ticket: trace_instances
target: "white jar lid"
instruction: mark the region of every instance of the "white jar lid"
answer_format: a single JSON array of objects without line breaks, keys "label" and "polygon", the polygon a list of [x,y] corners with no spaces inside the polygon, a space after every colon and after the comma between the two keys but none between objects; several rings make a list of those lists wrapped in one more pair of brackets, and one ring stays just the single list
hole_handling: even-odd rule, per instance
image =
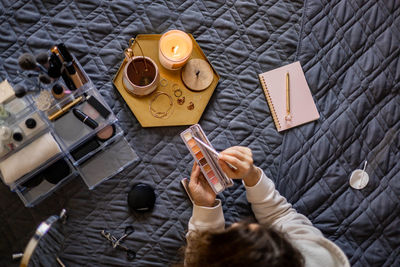
[{"label": "white jar lid", "polygon": [[351,187],[355,189],[363,189],[368,184],[369,180],[369,176],[367,172],[360,169],[357,169],[353,171],[350,177],[350,178],[349,182]]}]

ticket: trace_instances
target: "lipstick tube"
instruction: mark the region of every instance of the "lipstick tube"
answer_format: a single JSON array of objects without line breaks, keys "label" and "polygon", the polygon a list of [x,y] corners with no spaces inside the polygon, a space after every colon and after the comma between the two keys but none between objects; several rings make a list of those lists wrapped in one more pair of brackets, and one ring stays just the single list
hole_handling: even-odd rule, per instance
[{"label": "lipstick tube", "polygon": [[98,123],[83,112],[80,110],[75,108],[72,110],[74,115],[81,121],[85,124],[89,126],[90,128],[95,129],[98,125]]}]

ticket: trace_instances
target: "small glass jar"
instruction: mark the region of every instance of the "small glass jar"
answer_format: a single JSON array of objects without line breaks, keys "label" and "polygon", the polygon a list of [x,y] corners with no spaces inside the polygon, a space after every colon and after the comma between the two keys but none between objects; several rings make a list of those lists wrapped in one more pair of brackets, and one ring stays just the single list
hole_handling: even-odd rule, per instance
[{"label": "small glass jar", "polygon": [[178,30],[170,30],[162,35],[159,42],[159,60],[162,66],[170,70],[177,70],[184,66],[187,62],[191,56],[193,48],[192,40],[189,35],[182,31]]}]

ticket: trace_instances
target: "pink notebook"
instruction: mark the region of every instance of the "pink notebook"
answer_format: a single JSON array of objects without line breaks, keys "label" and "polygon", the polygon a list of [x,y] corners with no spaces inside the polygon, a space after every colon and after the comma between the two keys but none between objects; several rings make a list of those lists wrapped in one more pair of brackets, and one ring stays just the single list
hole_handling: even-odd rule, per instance
[{"label": "pink notebook", "polygon": [[[275,124],[279,132],[316,120],[320,117],[309,88],[299,61],[261,74],[258,74]],[[285,117],[287,114],[287,97],[286,76],[289,72],[288,78],[289,84],[289,98],[290,120],[286,120]]]}]

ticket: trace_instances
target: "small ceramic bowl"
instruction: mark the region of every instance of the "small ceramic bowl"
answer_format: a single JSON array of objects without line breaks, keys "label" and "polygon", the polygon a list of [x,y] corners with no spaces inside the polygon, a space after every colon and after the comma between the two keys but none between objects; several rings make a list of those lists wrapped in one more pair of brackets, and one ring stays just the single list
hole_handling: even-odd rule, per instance
[{"label": "small ceramic bowl", "polygon": [[136,56],[129,59],[124,69],[123,82],[125,89],[129,92],[135,95],[140,96],[144,96],[149,94],[153,92],[158,87],[160,80],[160,76],[158,68],[155,62],[151,58],[147,57],[140,56]]}]

